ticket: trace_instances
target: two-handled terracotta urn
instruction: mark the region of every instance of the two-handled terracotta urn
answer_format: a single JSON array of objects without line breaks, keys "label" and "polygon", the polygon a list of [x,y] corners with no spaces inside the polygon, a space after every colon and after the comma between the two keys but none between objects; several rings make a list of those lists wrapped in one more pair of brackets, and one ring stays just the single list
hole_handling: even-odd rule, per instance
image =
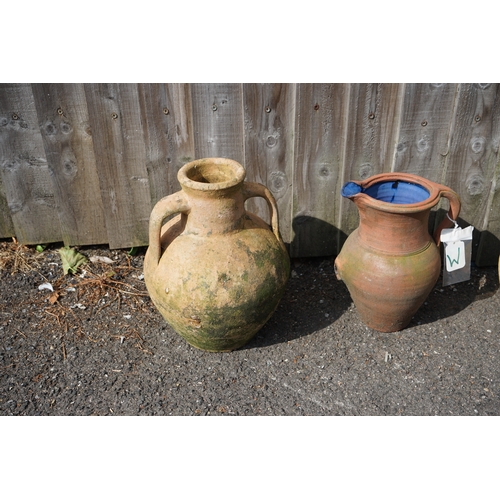
[{"label": "two-handled terracotta urn", "polygon": [[[159,200],[151,212],[149,231],[149,247],[145,256],[144,269],[145,282],[152,301],[171,327],[190,344],[205,351],[231,351],[244,345],[260,330],[274,312],[285,290],[290,270],[289,257],[279,232],[277,205],[270,191],[263,185],[244,181],[246,173],[243,167],[235,161],[222,158],[207,158],[190,162],[182,167],[177,174],[182,190]],[[245,210],[245,201],[252,197],[263,197],[267,202],[271,220],[270,226],[260,218]],[[163,224],[173,214],[177,215]]]}]

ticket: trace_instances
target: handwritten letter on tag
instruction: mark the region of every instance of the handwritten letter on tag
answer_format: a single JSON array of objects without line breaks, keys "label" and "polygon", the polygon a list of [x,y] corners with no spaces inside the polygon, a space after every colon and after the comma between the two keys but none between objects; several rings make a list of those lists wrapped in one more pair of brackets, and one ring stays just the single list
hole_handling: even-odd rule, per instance
[{"label": "handwritten letter on tag", "polygon": [[453,241],[446,244],[445,248],[445,252],[446,270],[449,272],[455,271],[464,267],[466,263],[465,254],[465,246],[464,241],[460,240],[461,241]]}]

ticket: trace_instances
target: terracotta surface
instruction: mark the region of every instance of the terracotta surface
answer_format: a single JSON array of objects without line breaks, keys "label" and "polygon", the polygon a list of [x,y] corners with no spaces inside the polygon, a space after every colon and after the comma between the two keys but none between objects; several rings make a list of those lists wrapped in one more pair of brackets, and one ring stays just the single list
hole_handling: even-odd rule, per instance
[{"label": "terracotta surface", "polygon": [[[358,207],[360,219],[359,227],[349,236],[335,262],[337,277],[345,282],[361,319],[369,327],[382,332],[394,332],[406,327],[415,313],[424,302],[440,275],[441,261],[438,246],[441,229],[454,225],[446,216],[436,231],[434,241],[428,231],[428,221],[431,208],[437,204],[442,196],[450,201],[449,217],[456,220],[460,210],[460,201],[458,195],[448,188],[412,174],[388,173],[370,177],[364,181],[347,183],[343,189],[343,195],[352,200]],[[402,182],[426,191],[424,200],[408,203],[394,203],[382,201],[365,191],[374,191],[378,186],[390,182]]]},{"label": "terracotta surface", "polygon": [[[182,190],[159,201],[152,211],[150,221],[150,244],[145,257],[145,282],[153,302],[168,323],[193,346],[208,351],[231,351],[247,343],[267,321],[275,310],[284,292],[290,270],[290,261],[279,232],[277,207],[273,197],[267,188],[260,184],[244,182],[245,170],[240,164],[232,160],[219,158],[207,158],[188,163],[179,170],[178,177]],[[245,210],[244,201],[252,197],[263,197],[267,202],[271,219],[271,227],[255,215]],[[178,214],[162,227],[167,216]]]}]

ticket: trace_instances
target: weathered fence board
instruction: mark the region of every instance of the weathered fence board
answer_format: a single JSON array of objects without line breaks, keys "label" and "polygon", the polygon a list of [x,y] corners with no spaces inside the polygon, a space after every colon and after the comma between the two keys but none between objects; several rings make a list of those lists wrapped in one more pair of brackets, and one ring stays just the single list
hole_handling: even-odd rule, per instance
[{"label": "weathered fence board", "polygon": [[243,106],[242,99],[242,84],[191,84],[191,90],[195,136],[195,153],[197,158],[220,157],[230,158],[243,164],[244,158]]},{"label": "weathered fence board", "polygon": [[[245,136],[245,154],[244,165],[249,171],[251,176],[249,180],[264,184],[269,188],[276,200],[280,217],[280,232],[286,242],[291,241],[291,209],[294,147],[293,149],[295,86],[280,84],[244,84],[243,89]],[[247,204],[248,209],[268,221],[269,216],[266,204],[252,199]]]},{"label": "weathered fence board", "polygon": [[47,162],[39,127],[31,84],[1,84],[0,89],[0,118],[2,122],[0,128],[0,160],[2,183],[16,235],[19,240],[27,244],[43,243],[62,240],[50,171]]},{"label": "weathered fence board", "polygon": [[[355,180],[363,180],[373,175],[393,170],[394,151],[399,129],[400,108],[404,86],[393,84],[361,84],[351,86],[348,111],[349,121],[343,175],[344,181]],[[341,199],[338,226],[344,236],[348,235],[358,226],[359,220],[358,211],[354,203],[346,199]]]},{"label": "weathered fence board", "polygon": [[402,107],[401,121],[393,171],[415,173],[435,182],[441,182],[443,168],[448,149],[450,130],[453,115],[456,90],[456,84],[405,84],[404,101]]},{"label": "weathered fence board", "polygon": [[491,138],[492,136],[491,147],[492,163],[496,162],[495,170],[492,177],[487,214],[488,220],[487,225],[482,233],[477,256],[476,261],[480,263],[494,263],[500,253],[500,155],[499,151],[500,147],[500,104],[499,85],[497,85],[497,94],[491,112]]},{"label": "weathered fence board", "polygon": [[337,214],[339,210],[339,192],[341,188],[346,129],[347,112],[349,93],[349,84],[299,84],[297,90],[296,136],[293,187],[294,191],[292,208],[293,214],[293,239],[291,245],[291,256],[318,256],[338,253],[339,236],[337,225]]},{"label": "weathered fence board", "polygon": [[[0,238],[15,237],[15,230],[10,213],[8,202],[5,193],[5,189],[2,182],[2,177],[0,174]],[[1,116],[0,120],[2,120]],[[0,169],[2,168],[0,165]]]},{"label": "weathered fence board", "polygon": [[[498,84],[466,84],[460,85],[457,108],[449,155],[446,165],[446,174],[443,181],[446,185],[451,186],[459,194],[462,204],[460,217],[480,231],[487,230],[489,225],[489,218],[497,214],[491,212],[492,200],[495,194],[493,183],[499,160],[498,146],[500,139],[499,115],[500,93]],[[481,252],[476,257],[479,263],[491,261],[487,248],[500,249],[500,245],[490,238],[489,246],[483,243]]]},{"label": "weathered fence board", "polygon": [[63,84],[37,84],[32,85],[38,116],[38,121],[52,182],[61,231],[61,239],[67,245],[77,245],[92,241],[96,243],[104,243],[108,241],[98,179],[86,101],[83,85]]},{"label": "weathered fence board", "polygon": [[500,137],[492,138],[493,120],[498,118],[493,116],[492,111],[498,95],[498,84],[482,85],[462,85],[458,95],[457,111],[449,155],[446,166],[446,174],[443,181],[446,185],[453,186],[461,198],[462,205],[461,216],[464,220],[475,221],[476,227],[480,230],[486,229],[488,219],[487,209],[490,192],[491,182],[498,159],[498,151],[494,152],[493,143],[498,141]]},{"label": "weathered fence board", "polygon": [[[345,239],[359,223],[356,206],[339,195],[342,184],[348,180],[363,179],[380,172],[395,171],[410,172],[445,184],[459,193],[463,203],[460,223],[476,226],[474,255],[477,265],[494,265],[500,251],[500,84],[479,84],[269,83],[20,84],[0,84],[0,238],[16,236],[20,242],[30,244],[61,241],[68,245],[89,245],[107,242],[114,249],[148,244],[148,220],[153,205],[161,198],[180,189],[176,174],[182,165],[199,157],[228,157],[245,165],[248,180],[267,185],[276,198],[280,214],[280,231],[293,257],[325,256],[337,254]],[[260,199],[248,200],[247,207],[265,219],[269,216],[266,203]],[[448,207],[446,199],[433,210],[432,224],[438,224]]]},{"label": "weathered fence board", "polygon": [[[482,232],[475,261],[480,265],[494,265],[500,254],[500,161],[498,161],[491,185],[491,191],[489,203],[489,217],[487,229]],[[498,119],[497,121],[497,130],[495,136],[499,137],[498,128]],[[498,141],[495,146],[498,153]]]},{"label": "weathered fence board", "polygon": [[195,159],[194,136],[191,98],[189,84],[139,84],[139,92],[141,119],[143,128],[146,157],[146,165],[148,173],[152,204],[156,203],[161,198],[179,190],[180,186],[177,180],[177,172],[186,163]]},{"label": "weathered fence board", "polygon": [[87,100],[97,166],[104,208],[108,238],[111,247],[131,247],[141,245],[148,240],[148,224],[151,207],[149,180],[146,165],[146,153],[140,116],[137,84],[85,84],[85,92]]}]

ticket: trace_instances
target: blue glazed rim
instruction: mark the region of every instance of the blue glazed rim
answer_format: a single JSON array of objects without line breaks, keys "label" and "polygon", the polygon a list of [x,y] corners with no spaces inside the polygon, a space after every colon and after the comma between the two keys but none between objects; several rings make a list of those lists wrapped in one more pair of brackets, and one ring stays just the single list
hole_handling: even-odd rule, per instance
[{"label": "blue glazed rim", "polygon": [[404,205],[419,203],[423,202],[429,199],[430,195],[430,191],[418,183],[401,180],[388,180],[384,181],[380,181],[363,188],[362,186],[354,182],[349,182],[344,185],[341,191],[342,196],[347,197],[351,197],[357,194],[363,193],[372,198],[378,201],[391,204]]},{"label": "blue glazed rim", "polygon": [[[432,209],[439,201],[441,197],[447,198],[450,205],[447,216],[438,227],[434,233],[434,240],[439,244],[441,230],[457,219],[461,208],[460,198],[456,192],[443,185],[414,174],[393,172],[374,175],[363,181],[356,182],[352,181],[345,183],[341,190],[342,196],[349,198],[357,205],[360,210],[366,208],[394,214],[414,214]],[[392,191],[399,192],[396,196]]]}]

